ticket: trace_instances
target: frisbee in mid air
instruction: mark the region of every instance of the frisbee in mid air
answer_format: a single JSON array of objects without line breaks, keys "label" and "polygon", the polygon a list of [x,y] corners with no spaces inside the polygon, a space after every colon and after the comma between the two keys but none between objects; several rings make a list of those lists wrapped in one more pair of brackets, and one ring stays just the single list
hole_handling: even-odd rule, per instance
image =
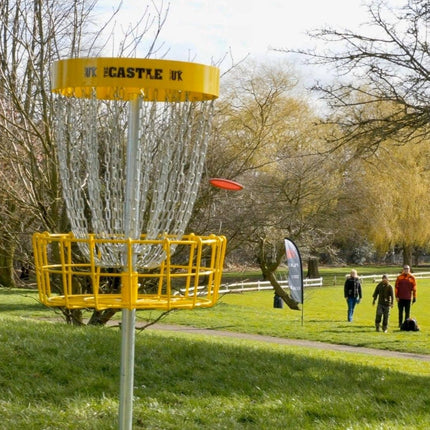
[{"label": "frisbee in mid air", "polygon": [[228,179],[218,178],[211,178],[209,181],[212,186],[223,189],[233,191],[238,191],[243,189],[243,186],[237,182]]}]

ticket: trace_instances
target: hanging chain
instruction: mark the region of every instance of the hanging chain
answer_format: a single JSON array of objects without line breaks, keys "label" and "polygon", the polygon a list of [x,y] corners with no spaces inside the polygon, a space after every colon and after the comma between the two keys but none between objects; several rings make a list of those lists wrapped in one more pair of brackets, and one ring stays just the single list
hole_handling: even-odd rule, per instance
[{"label": "hanging chain", "polygon": [[[124,236],[124,221],[127,132],[127,103],[120,100],[105,100],[58,97],[56,108],[56,134],[59,150],[59,163],[64,195],[73,233],[78,238],[86,238],[90,232],[101,238],[120,238]],[[210,122],[213,112],[213,102],[150,102],[142,101],[139,113],[139,139],[137,153],[133,154],[137,160],[137,180],[136,207],[140,208],[139,219],[135,220],[138,235],[145,234],[148,239],[154,239],[166,233],[181,238],[190,219],[200,182],[208,141]],[[162,249],[154,245],[136,248],[138,269],[158,266],[165,257]],[[119,267],[123,265],[121,246],[99,245],[103,248],[101,265],[108,267]],[[88,251],[83,244],[80,251],[88,257]]]}]

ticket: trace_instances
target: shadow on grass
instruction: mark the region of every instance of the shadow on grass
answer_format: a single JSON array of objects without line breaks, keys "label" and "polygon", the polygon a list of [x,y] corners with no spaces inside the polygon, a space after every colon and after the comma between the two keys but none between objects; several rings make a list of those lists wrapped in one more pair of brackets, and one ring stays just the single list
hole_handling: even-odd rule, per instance
[{"label": "shadow on grass", "polygon": [[26,288],[18,289],[0,288],[0,312],[15,313],[26,313],[47,311],[50,309],[40,303],[37,291]]},{"label": "shadow on grass", "polygon": [[[146,423],[134,428],[192,429],[203,428],[345,428],[349,425],[363,423],[375,429],[379,422],[392,423],[394,419],[396,425],[417,428],[430,421],[430,398],[428,392],[429,376],[418,376],[338,361],[332,361],[304,352],[292,352],[289,347],[268,347],[237,340],[227,342],[202,336],[190,338],[171,334],[144,333],[136,338],[135,375],[135,423]],[[103,410],[105,399],[118,399],[119,373],[119,332],[90,328],[77,328],[39,323],[6,323],[0,329],[0,404],[10,405],[10,420],[14,419],[15,428],[25,428],[18,418],[12,416],[15,408],[26,408],[36,414],[42,403],[45,407],[37,421],[44,423],[40,428],[55,426],[59,410],[73,422],[75,411],[72,407],[80,397],[85,404],[80,412],[81,421],[67,428],[73,429],[116,428],[112,423],[112,410]],[[414,387],[414,414],[410,413],[410,398],[405,395],[405,387]]]},{"label": "shadow on grass", "polygon": [[45,306],[39,303],[35,302],[34,304],[30,303],[31,304],[0,304],[0,312],[6,312],[10,313],[19,312],[26,313],[34,311],[34,312],[38,311],[42,311],[47,309]]},{"label": "shadow on grass", "polygon": [[375,327],[371,325],[354,325],[347,323],[349,324],[339,325],[330,329],[321,330],[322,333],[337,333],[335,334],[344,333],[352,334],[355,333],[367,333],[373,331],[375,331]]}]

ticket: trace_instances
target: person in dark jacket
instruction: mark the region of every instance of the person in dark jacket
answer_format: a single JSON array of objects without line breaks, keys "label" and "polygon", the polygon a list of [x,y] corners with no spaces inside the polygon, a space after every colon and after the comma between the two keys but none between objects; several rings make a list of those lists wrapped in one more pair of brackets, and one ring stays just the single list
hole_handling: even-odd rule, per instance
[{"label": "person in dark jacket", "polygon": [[382,276],[382,281],[377,285],[373,294],[373,306],[378,301],[376,312],[375,323],[376,331],[380,331],[380,324],[382,318],[382,329],[386,334],[388,327],[388,322],[390,310],[393,306],[394,300],[394,293],[392,285],[390,285],[387,274]]},{"label": "person in dark jacket", "polygon": [[350,273],[350,276],[346,280],[344,286],[344,296],[347,302],[348,307],[347,316],[347,321],[352,322],[355,306],[355,305],[359,303],[362,298],[362,291],[361,282],[358,276],[357,271],[353,269]]}]

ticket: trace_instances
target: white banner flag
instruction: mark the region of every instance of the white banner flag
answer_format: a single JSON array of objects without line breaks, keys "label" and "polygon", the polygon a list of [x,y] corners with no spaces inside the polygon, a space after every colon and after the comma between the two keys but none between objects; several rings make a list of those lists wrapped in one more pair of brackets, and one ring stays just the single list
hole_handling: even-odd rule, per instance
[{"label": "white banner flag", "polygon": [[297,247],[291,239],[285,239],[285,243],[287,262],[288,267],[289,271],[288,278],[288,282],[292,298],[298,303],[303,303],[303,283],[302,264],[301,257],[299,251]]}]

